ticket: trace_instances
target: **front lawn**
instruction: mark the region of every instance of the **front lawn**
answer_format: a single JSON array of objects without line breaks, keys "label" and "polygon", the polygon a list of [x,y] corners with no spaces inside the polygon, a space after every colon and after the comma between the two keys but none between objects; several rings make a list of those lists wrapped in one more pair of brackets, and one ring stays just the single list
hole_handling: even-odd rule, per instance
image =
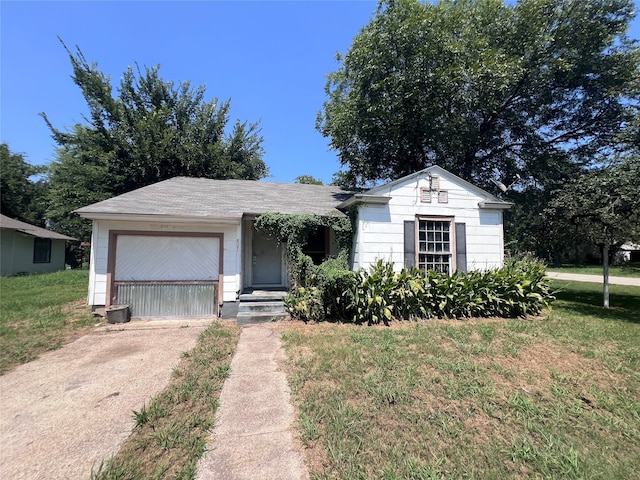
[{"label": "front lawn", "polygon": [[435,320],[419,323],[393,323],[391,328],[332,324],[282,323],[283,337],[289,357],[289,378],[299,415],[298,428],[313,478],[359,479],[442,478],[577,478],[627,479],[640,478],[640,288],[611,286],[613,308],[606,311],[598,306],[601,299],[600,285],[558,281],[553,286],[562,288],[549,316],[529,320],[477,319],[465,321]]},{"label": "front lawn", "polygon": [[45,351],[56,349],[76,336],[88,331],[95,322],[86,303],[88,276],[88,270],[67,270],[48,274],[9,277],[0,277],[0,374],[14,366],[32,360]]}]

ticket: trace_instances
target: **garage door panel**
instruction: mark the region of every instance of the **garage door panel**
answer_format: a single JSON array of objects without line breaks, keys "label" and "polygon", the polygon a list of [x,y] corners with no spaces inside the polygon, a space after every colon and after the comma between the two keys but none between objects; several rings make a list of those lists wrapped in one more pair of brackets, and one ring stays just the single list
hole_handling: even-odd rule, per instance
[{"label": "garage door panel", "polygon": [[217,280],[219,272],[220,238],[216,237],[153,236],[139,235],[119,235],[117,241],[115,271],[115,281],[174,281],[197,280]]}]

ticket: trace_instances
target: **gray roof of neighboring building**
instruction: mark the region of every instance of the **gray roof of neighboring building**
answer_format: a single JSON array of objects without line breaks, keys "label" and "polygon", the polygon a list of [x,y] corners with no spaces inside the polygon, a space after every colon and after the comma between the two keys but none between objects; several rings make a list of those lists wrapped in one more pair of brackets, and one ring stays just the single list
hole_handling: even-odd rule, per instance
[{"label": "gray roof of neighboring building", "polygon": [[200,178],[176,177],[135,190],[76,210],[82,216],[88,218],[106,214],[157,215],[180,217],[231,218],[240,218],[245,214],[280,213],[296,214],[343,215],[336,207],[354,193],[336,186],[266,182],[246,180],[219,180]]},{"label": "gray roof of neighboring building", "polygon": [[0,214],[0,228],[7,229],[12,229],[35,237],[65,240],[77,240],[71,237],[23,222]]}]

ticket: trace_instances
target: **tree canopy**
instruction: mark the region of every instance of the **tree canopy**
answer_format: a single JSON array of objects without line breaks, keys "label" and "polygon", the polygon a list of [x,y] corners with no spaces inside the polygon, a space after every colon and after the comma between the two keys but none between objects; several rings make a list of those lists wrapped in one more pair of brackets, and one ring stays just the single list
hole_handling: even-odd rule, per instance
[{"label": "tree canopy", "polygon": [[[263,160],[262,138],[258,124],[237,120],[229,127],[230,101],[205,100],[205,87],[192,88],[189,82],[182,82],[178,85],[160,78],[159,67],[130,68],[124,73],[114,95],[109,77],[98,70],[97,64],[89,64],[80,49],[72,53],[63,43],[71,62],[74,83],[80,88],[87,104],[89,113],[85,123],[80,123],[65,131],[59,130],[52,125],[46,114],[42,114],[59,146],[58,155],[50,171],[51,188],[49,213],[55,222],[72,230],[79,228],[70,212],[93,201],[97,201],[176,176],[204,177],[209,178],[259,179],[267,176],[268,170]],[[85,238],[87,229],[83,228],[83,233],[68,231],[76,237]]]},{"label": "tree canopy", "polygon": [[1,213],[6,216],[38,226],[45,226],[46,191],[47,185],[45,180],[32,178],[44,172],[43,168],[29,164],[21,153],[12,153],[7,143],[1,143],[0,148],[0,179]]},{"label": "tree canopy", "polygon": [[436,3],[413,0],[391,0],[381,3],[371,22],[359,32],[345,56],[338,55],[339,69],[328,75],[325,104],[316,124],[358,183],[394,179],[436,163],[465,179],[487,187],[491,178],[522,177],[522,187],[560,183],[586,165],[600,162],[618,149],[617,136],[634,125],[632,120],[638,116],[640,84],[640,49],[625,35],[635,9],[631,0],[523,0],[511,5],[499,0],[442,0]]},{"label": "tree canopy", "polygon": [[294,179],[294,183],[303,184],[308,184],[321,185],[323,184],[322,180],[318,179],[317,179],[311,175],[299,175]]}]

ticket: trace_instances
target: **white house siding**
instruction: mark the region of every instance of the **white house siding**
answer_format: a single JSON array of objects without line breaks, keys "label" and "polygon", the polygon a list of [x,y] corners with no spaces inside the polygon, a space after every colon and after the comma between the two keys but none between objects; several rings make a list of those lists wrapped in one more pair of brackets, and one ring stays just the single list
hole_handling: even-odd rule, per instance
[{"label": "white house siding", "polygon": [[223,254],[223,301],[235,301],[237,293],[240,288],[241,263],[240,224],[169,223],[94,220],[93,226],[91,259],[88,300],[88,304],[96,306],[105,305],[107,288],[107,267],[109,247],[109,231],[114,230],[123,230],[152,232],[201,233],[218,233],[224,235]]},{"label": "white house siding", "polygon": [[47,273],[65,269],[65,240],[51,239],[51,251],[50,262],[44,263],[33,263],[34,249],[34,241],[35,237],[8,229],[0,229],[0,236],[1,253],[0,264],[0,275],[32,274]]},{"label": "white house siding", "polygon": [[503,236],[502,211],[479,208],[478,203],[488,199],[475,192],[471,191],[462,184],[444,176],[439,177],[440,190],[448,191],[448,203],[438,203],[436,192],[432,193],[431,203],[421,203],[421,189],[430,187],[429,177],[426,172],[417,177],[410,177],[404,182],[376,189],[374,194],[392,197],[388,204],[362,204],[359,209],[353,256],[354,269],[365,268],[380,259],[393,262],[398,272],[404,265],[404,221],[415,221],[417,216],[436,216],[453,217],[453,222],[466,224],[467,270],[482,270],[503,266]]}]

